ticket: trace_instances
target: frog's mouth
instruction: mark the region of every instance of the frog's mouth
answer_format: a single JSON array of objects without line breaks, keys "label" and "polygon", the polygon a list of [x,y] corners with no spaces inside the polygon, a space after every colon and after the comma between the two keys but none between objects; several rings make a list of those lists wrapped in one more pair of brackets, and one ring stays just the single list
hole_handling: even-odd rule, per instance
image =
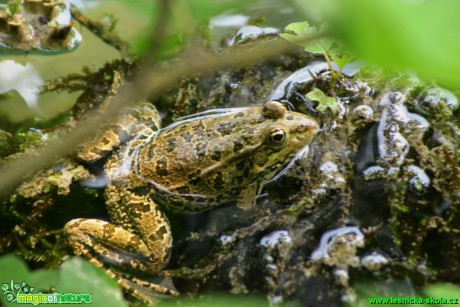
[{"label": "frog's mouth", "polygon": [[277,180],[282,176],[294,165],[296,161],[303,157],[308,155],[309,149],[309,145],[306,145],[294,156],[292,158],[286,166],[282,169],[274,176],[268,181],[266,182],[269,183],[273,182]]}]

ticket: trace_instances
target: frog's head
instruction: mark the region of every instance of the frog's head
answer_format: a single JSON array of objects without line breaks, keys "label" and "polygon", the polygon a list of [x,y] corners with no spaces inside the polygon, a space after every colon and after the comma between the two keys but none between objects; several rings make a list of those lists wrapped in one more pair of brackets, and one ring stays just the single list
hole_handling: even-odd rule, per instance
[{"label": "frog's head", "polygon": [[283,169],[284,166],[293,159],[295,155],[304,150],[318,130],[318,123],[312,118],[300,113],[288,111],[285,106],[278,102],[274,101],[268,101],[261,109],[261,113],[266,120],[260,126],[260,139],[261,143],[253,155],[254,159],[253,174],[258,174],[268,178]]}]

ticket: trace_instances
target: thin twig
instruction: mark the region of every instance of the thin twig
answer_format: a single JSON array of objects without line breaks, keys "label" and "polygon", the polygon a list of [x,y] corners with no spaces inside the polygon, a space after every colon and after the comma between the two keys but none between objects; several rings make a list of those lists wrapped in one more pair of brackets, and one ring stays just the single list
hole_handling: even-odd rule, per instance
[{"label": "thin twig", "polygon": [[83,14],[79,9],[74,6],[71,6],[71,12],[73,17],[97,36],[101,39],[108,44],[112,46],[124,54],[129,54],[129,47],[128,43],[122,40],[119,36],[114,33],[108,31],[104,25],[98,22],[94,22]]}]

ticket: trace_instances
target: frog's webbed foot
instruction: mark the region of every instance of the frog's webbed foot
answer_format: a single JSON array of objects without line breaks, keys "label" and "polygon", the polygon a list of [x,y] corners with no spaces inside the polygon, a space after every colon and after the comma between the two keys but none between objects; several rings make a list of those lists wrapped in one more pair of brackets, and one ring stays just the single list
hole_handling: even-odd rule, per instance
[{"label": "frog's webbed foot", "polygon": [[96,219],[85,219],[81,218],[72,220],[65,225],[64,230],[67,233],[69,242],[73,249],[76,255],[83,256],[96,266],[102,268],[106,269],[106,273],[112,278],[127,292],[141,300],[147,303],[152,303],[152,294],[148,295],[149,290],[159,294],[170,296],[177,296],[178,292],[174,289],[153,283],[134,277],[126,277],[131,274],[148,275],[159,272],[165,264],[163,259],[159,258],[157,253],[151,251],[145,243],[141,240],[139,236],[122,228],[108,222]]}]

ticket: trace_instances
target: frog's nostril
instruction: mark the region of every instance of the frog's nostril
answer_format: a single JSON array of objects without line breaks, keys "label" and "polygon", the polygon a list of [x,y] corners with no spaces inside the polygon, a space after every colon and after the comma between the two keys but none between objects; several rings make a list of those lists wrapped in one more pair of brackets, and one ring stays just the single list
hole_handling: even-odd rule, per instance
[{"label": "frog's nostril", "polygon": [[309,118],[304,118],[299,124],[297,128],[297,131],[300,132],[307,132],[305,131],[315,132],[317,131],[319,127],[318,123],[314,120]]}]

